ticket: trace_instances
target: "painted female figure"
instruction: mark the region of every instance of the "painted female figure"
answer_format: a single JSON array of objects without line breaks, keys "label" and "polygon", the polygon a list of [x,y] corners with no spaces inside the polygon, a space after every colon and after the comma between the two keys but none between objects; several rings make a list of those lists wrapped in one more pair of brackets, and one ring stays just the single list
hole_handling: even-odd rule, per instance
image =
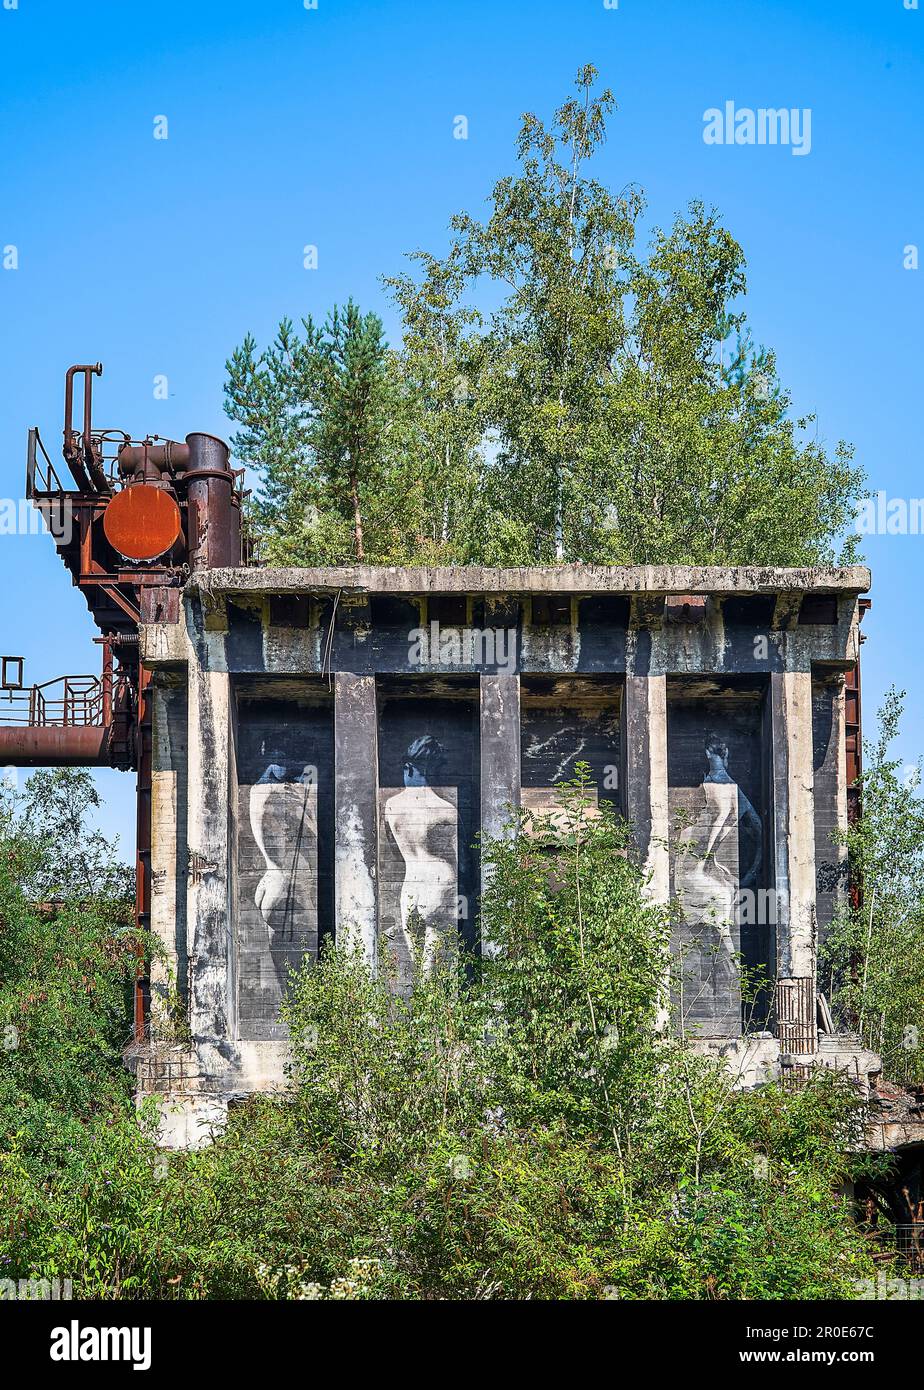
[{"label": "painted female figure", "polygon": [[283,754],[269,754],[273,758],[249,792],[249,811],[251,830],[266,867],[256,886],[253,900],[269,932],[269,950],[276,976],[282,984],[288,964],[286,958],[276,959],[277,953],[297,951],[302,937],[316,927],[315,877],[317,846],[317,772],[313,766],[287,763]]},{"label": "painted female figure", "polygon": [[[675,884],[685,924],[710,928],[718,933],[718,944],[724,960],[735,965],[738,948],[733,932],[737,924],[739,893],[755,884],[762,854],[762,823],[751,803],[728,771],[729,745],[715,735],[709,735],[704,746],[708,767],[702,782],[703,799],[696,819],[686,834],[675,865]],[[742,851],[750,843],[750,853],[744,859]]]},{"label": "painted female figure", "polygon": [[[384,817],[404,862],[404,877],[400,892],[400,923],[391,932],[404,966],[413,969],[420,948],[420,966],[425,974],[431,971],[437,959],[441,943],[456,924],[457,866],[457,807],[434,789],[443,763],[443,747],[429,734],[410,743],[403,766],[404,789],[389,798],[384,806]],[[422,936],[421,949],[414,936]]]}]

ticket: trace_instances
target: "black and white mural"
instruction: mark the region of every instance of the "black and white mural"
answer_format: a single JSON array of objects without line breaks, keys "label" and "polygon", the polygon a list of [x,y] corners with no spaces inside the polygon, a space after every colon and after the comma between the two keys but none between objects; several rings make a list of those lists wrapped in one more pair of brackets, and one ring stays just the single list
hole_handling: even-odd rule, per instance
[{"label": "black and white mural", "polygon": [[578,762],[591,768],[585,794],[592,808],[602,801],[617,803],[621,793],[619,773],[621,691],[615,682],[598,680],[593,677],[563,678],[531,678],[521,682],[521,803],[531,814],[537,830],[545,822],[553,832],[561,827],[561,783],[575,779]]},{"label": "black and white mural", "polygon": [[478,799],[477,706],[466,700],[383,700],[380,718],[379,854],[379,929],[393,962],[396,989],[409,990],[415,970],[427,972],[457,946],[459,934],[470,940],[475,903],[474,817]]},{"label": "black and white mural", "polygon": [[305,956],[317,954],[320,921],[330,919],[331,875],[329,836],[319,833],[322,821],[329,825],[333,743],[331,711],[321,706],[264,699],[256,703],[241,698],[238,710],[237,770],[239,803],[237,869],[239,1006],[241,1038],[270,1039],[285,1036],[278,1014],[291,968],[297,968]]},{"label": "black and white mural", "polygon": [[761,707],[755,693],[746,696],[698,703],[681,699],[669,702],[668,735],[669,808],[672,826],[671,879],[678,920],[675,945],[681,976],[675,999],[686,1025],[712,1036],[737,1036],[742,1020],[741,964],[755,972],[769,961],[769,934],[773,926],[773,897],[765,889],[765,806]]}]

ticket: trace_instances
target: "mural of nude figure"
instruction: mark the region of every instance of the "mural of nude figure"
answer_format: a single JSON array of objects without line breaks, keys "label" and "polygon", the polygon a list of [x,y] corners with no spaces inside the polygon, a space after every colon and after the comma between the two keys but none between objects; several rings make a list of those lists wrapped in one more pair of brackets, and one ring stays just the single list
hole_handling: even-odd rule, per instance
[{"label": "mural of nude figure", "polygon": [[403,863],[397,906],[385,934],[396,953],[400,986],[409,987],[415,967],[429,974],[457,926],[458,857],[457,846],[457,808],[454,789],[438,786],[443,760],[442,746],[429,734],[412,741],[403,762],[403,790],[384,792],[383,818]]},{"label": "mural of nude figure", "polygon": [[249,820],[254,839],[266,866],[254,890],[254,902],[268,931],[268,948],[261,961],[261,975],[268,986],[284,985],[288,954],[295,948],[306,931],[316,930],[317,798],[317,771],[311,766],[296,767],[281,761],[270,761],[249,793]]},{"label": "mural of nude figure", "polygon": [[691,827],[684,831],[674,868],[675,889],[686,926],[701,929],[704,945],[718,947],[718,961],[727,975],[738,976],[738,909],[741,890],[755,886],[762,856],[762,821],[728,769],[728,743],[711,733],[704,744],[707,767],[701,783],[701,800]]}]

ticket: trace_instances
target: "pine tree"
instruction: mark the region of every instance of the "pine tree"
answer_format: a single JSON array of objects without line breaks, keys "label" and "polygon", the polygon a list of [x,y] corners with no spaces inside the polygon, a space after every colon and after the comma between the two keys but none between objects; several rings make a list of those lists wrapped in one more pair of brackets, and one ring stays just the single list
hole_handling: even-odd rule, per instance
[{"label": "pine tree", "polygon": [[373,313],[363,314],[351,299],[343,310],[335,306],[323,325],[303,319],[304,338],[298,335],[289,319],[281,323],[274,343],[258,356],[254,338],[249,334],[227,362],[226,411],[243,429],[233,438],[237,456],[260,471],[263,483],[257,517],[268,535],[268,557],[283,564],[336,563],[352,558],[361,563],[388,546],[388,523],[381,504],[395,498],[394,473],[402,471],[399,422],[403,410],[393,359],[385,342],[382,321]]}]

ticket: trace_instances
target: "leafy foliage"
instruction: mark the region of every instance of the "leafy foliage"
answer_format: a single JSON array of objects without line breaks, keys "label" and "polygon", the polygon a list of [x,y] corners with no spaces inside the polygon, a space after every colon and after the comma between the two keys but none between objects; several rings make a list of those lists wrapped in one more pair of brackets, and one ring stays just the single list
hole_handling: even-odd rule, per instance
[{"label": "leafy foliage", "polygon": [[[374,967],[351,948],[330,946],[295,979],[287,1009],[293,1050],[292,1091],[286,1098],[256,1097],[232,1110],[226,1135],[198,1153],[158,1152],[147,1110],[138,1117],[115,1080],[118,1052],[96,989],[78,1009],[97,1007],[95,1031],[81,1038],[82,1011],[66,1019],[67,1038],[77,1036],[88,1088],[72,1094],[62,1085],[41,1100],[66,1121],[57,1146],[36,1119],[34,1104],[43,1073],[33,1035],[63,1075],[70,1067],[64,1035],[28,1034],[14,1073],[4,1060],[0,1269],[9,1278],[65,1276],[84,1297],[229,1298],[672,1298],[852,1297],[854,1279],[870,1275],[867,1255],[836,1187],[860,1162],[852,1150],[861,1116],[849,1087],[826,1073],[796,1095],[769,1085],[751,1093],[731,1092],[722,1066],[658,1035],[668,924],[645,896],[643,876],[630,858],[625,829],[607,808],[592,815],[580,781],[567,792],[557,836],[523,816],[503,841],[483,847],[493,869],[483,922],[493,949],[478,962],[446,959],[406,997],[395,994],[388,954]],[[31,951],[32,917],[7,880],[3,908],[22,950]],[[38,957],[47,990],[72,982],[70,954]],[[30,982],[21,971],[3,979],[6,1016],[19,1007]],[[94,967],[115,990],[120,970],[100,932]]]},{"label": "leafy foliage", "polygon": [[905,694],[890,689],[879,715],[877,737],[866,745],[864,770],[859,781],[862,814],[845,835],[853,882],[862,893],[845,901],[822,947],[835,1008],[842,1022],[860,1032],[866,1044],[882,1054],[885,1074],[895,1081],[917,1084],[924,1082],[924,798],[921,794],[921,768],[905,766],[889,752],[899,732]]},{"label": "leafy foliage", "polygon": [[[386,278],[402,320],[402,341],[393,353],[375,336],[375,356],[391,393],[364,396],[363,354],[341,353],[338,368],[343,398],[349,398],[353,456],[380,459],[374,487],[364,490],[380,511],[363,547],[368,559],[519,564],[551,562],[804,565],[854,557],[854,539],[838,540],[853,524],[864,478],[845,443],[826,451],[809,416],[795,419],[772,352],[754,346],[743,308],[745,254],[714,211],[695,201],[667,230],[655,229],[646,253],[636,249],[646,204],[634,184],[613,194],[591,172],[615,104],[609,91],[595,92],[596,71],[587,65],[548,129],[535,115],[525,115],[517,143],[518,170],[494,184],[485,221],[458,213],[446,256],[415,252],[415,273]],[[343,400],[325,396],[322,345],[308,319],[304,346],[283,323],[277,343],[257,360],[251,337],[229,360],[228,412],[244,425],[237,452],[263,470],[270,554],[301,564],[359,556],[345,528],[349,449],[325,450],[317,435],[343,436]],[[319,508],[315,529],[306,531],[302,519],[306,501]],[[358,326],[379,322],[353,312]]]},{"label": "leafy foliage", "polygon": [[243,427],[233,440],[239,457],[261,470],[266,484],[254,518],[267,539],[266,559],[277,564],[332,563],[370,558],[402,560],[407,554],[407,535],[413,536],[415,484],[409,473],[401,426],[406,412],[395,362],[384,341],[382,322],[372,313],[363,315],[351,300],[342,311],[336,307],[322,326],[303,319],[304,337],[300,337],[289,319],[281,322],[275,342],[261,354],[250,334],[227,362],[226,409]]},{"label": "leafy foliage", "polygon": [[70,1145],[82,1142],[84,1124],[123,1114],[131,1093],[131,1081],[120,1056],[130,1037],[129,990],[138,965],[139,941],[133,925],[133,907],[126,891],[131,873],[115,859],[112,846],[84,823],[88,811],[98,803],[89,772],[60,770],[34,774],[21,798],[7,796],[0,811],[0,1147],[12,1146],[32,1171],[53,1171]]}]

